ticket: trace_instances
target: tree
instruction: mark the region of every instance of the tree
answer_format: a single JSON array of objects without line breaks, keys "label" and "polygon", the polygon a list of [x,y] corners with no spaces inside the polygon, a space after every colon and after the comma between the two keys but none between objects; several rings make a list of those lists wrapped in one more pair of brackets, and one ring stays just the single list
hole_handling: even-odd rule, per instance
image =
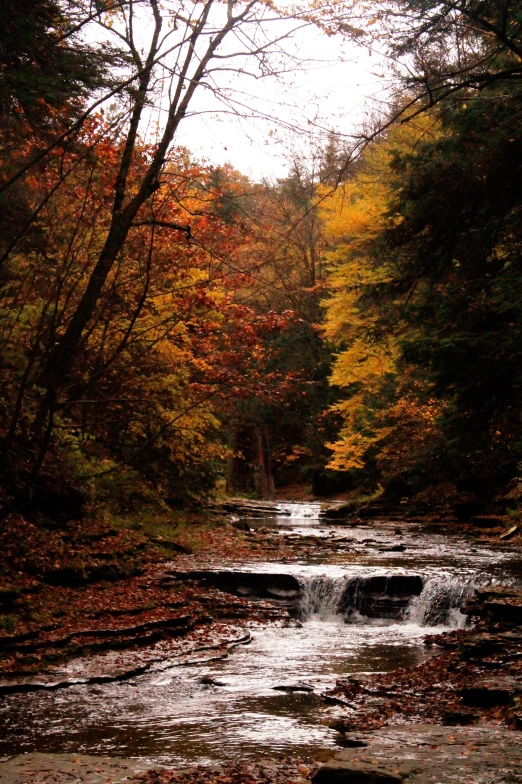
[{"label": "tree", "polygon": [[[157,260],[157,238],[168,233],[175,243],[193,241],[193,220],[169,220],[170,197],[178,198],[169,183],[177,177],[176,160],[169,153],[180,125],[191,112],[196,93],[206,90],[235,110],[234,98],[218,84],[230,72],[243,73],[248,62],[255,78],[272,73],[271,58],[286,58],[280,42],[295,28],[311,22],[307,10],[283,15],[259,0],[219,3],[214,0],[190,5],[174,1],[140,0],[114,4],[77,2],[70,6],[78,16],[77,28],[90,21],[118,41],[122,62],[128,62],[110,93],[121,97],[118,106],[105,116],[91,121],[93,109],[107,98],[102,94],[62,133],[43,146],[39,141],[34,149],[21,151],[14,172],[5,172],[4,193],[15,187],[39,185],[26,225],[8,244],[1,260],[9,278],[25,241],[45,213],[62,199],[66,188],[75,185],[75,172],[85,161],[91,172],[75,194],[76,215],[72,217],[72,235],[65,230],[63,240],[52,252],[58,255],[48,269],[47,298],[27,330],[27,342],[12,400],[15,408],[8,412],[9,430],[2,446],[4,464],[13,503],[5,507],[4,513],[27,497],[48,453],[62,415],[87,395],[94,396],[116,360],[125,357],[140,319],[144,317],[149,283]],[[146,273],[141,294],[124,301],[124,308],[104,310],[116,283],[128,274],[128,261],[138,244]],[[24,273],[34,280],[34,268],[25,254],[13,285],[6,286],[11,322],[16,324],[31,305],[20,298]],[[153,101],[160,119],[155,141],[145,146],[141,137],[150,123]],[[97,335],[99,360],[89,369],[85,364],[85,348]],[[106,323],[105,329],[120,334],[112,353],[105,356],[109,343],[99,325]],[[23,430],[30,441],[22,461],[17,444]],[[88,247],[87,255],[74,251],[79,235]],[[109,179],[96,163],[108,156]],[[104,183],[99,202],[92,195],[100,181]],[[48,241],[44,239],[38,253],[48,252]],[[209,264],[209,280],[216,270]],[[272,37],[268,29],[275,22]]]},{"label": "tree", "polygon": [[115,66],[119,59],[116,52],[92,44],[88,45],[80,38],[71,3],[61,3],[54,0],[2,0],[2,25],[0,29],[0,118],[2,122],[2,134],[12,140],[15,134],[52,132],[80,111],[84,99],[94,90],[107,86],[109,65]]}]

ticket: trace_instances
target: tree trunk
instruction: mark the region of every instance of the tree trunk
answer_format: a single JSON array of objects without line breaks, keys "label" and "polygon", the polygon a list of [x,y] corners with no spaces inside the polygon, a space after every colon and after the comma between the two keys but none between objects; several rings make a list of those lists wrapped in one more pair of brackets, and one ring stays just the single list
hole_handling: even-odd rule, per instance
[{"label": "tree trunk", "polygon": [[227,479],[227,493],[253,493],[260,498],[267,500],[273,499],[275,492],[275,488],[271,465],[271,455],[268,429],[266,425],[235,426],[232,436],[232,444],[233,454],[229,463]]}]

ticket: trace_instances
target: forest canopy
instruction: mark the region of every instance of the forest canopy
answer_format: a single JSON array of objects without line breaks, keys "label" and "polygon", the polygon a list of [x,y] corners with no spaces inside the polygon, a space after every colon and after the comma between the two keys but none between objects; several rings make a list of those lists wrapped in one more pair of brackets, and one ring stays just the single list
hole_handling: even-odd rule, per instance
[{"label": "forest canopy", "polygon": [[[279,486],[308,483],[317,493],[386,491],[394,496],[453,501],[464,494],[495,495],[518,476],[522,449],[520,378],[522,195],[522,12],[516,2],[485,0],[314,4],[279,9],[259,0],[227,2],[39,0],[32,3],[3,2],[4,25],[0,34],[0,299],[0,429],[2,516],[17,508],[47,513],[49,493],[64,493],[69,503],[110,504],[127,511],[149,501],[171,507],[199,502],[226,481],[229,491],[270,497]],[[342,35],[365,47],[379,46],[391,64],[389,103],[359,130],[322,139],[313,162],[296,157],[284,178],[254,183],[232,166],[201,160],[178,142],[179,129],[209,91],[230,112],[250,114],[223,74],[250,72],[254,80],[281,76],[300,65],[287,40],[302,27],[314,26],[318,35]]]}]

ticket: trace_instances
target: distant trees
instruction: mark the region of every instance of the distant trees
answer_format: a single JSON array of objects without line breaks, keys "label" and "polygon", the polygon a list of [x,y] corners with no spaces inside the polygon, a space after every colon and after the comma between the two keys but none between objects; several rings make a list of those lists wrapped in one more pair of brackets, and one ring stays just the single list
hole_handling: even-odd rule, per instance
[{"label": "distant trees", "polygon": [[336,432],[327,410],[334,397],[327,380],[331,365],[332,351],[321,330],[323,315],[321,302],[325,294],[323,224],[318,211],[317,174],[307,169],[303,162],[295,162],[289,177],[254,189],[245,207],[251,220],[252,242],[238,260],[251,273],[237,293],[239,300],[246,302],[260,314],[280,313],[286,316],[286,324],[265,337],[266,378],[280,379],[279,388],[271,395],[255,395],[239,401],[228,420],[234,454],[228,476],[229,491],[247,491],[270,495],[275,485],[305,482],[310,483],[323,472],[329,455],[324,446],[325,438]]}]

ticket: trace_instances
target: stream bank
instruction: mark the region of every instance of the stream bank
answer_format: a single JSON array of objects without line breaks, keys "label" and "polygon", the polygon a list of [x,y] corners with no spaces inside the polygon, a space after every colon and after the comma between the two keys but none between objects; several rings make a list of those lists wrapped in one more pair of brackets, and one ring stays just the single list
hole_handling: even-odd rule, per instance
[{"label": "stream bank", "polygon": [[[49,711],[56,716],[56,730],[45,730],[45,746],[66,749],[135,756],[180,767],[184,752],[174,752],[172,731],[194,748],[209,770],[220,747],[253,766],[257,749],[273,758],[292,749],[297,760],[309,745],[317,760],[337,743],[347,743],[350,731],[423,718],[417,713],[390,706],[397,692],[385,695],[403,678],[405,701],[413,688],[401,671],[433,683],[434,671],[422,670],[438,659],[423,642],[427,635],[445,632],[445,645],[477,635],[455,627],[461,623],[457,609],[469,593],[467,588],[476,578],[512,581],[517,568],[514,545],[498,547],[493,537],[481,542],[473,538],[426,535],[419,525],[393,522],[329,521],[313,516],[309,507],[296,516],[287,508],[275,519],[232,520],[221,529],[249,545],[249,559],[231,557],[227,565],[213,554],[193,556],[182,554],[161,566],[153,580],[151,571],[134,578],[134,595],[157,595],[159,609],[179,618],[189,616],[199,600],[202,620],[177,638],[170,627],[144,630],[163,634],[165,639],[113,653],[109,652],[65,665],[71,681],[84,675],[87,666],[107,667],[113,655],[112,668],[136,665],[138,655],[153,657],[145,665],[148,672],[130,673],[125,680],[132,689],[123,693],[123,685],[77,683],[59,699],[44,690],[40,698],[14,694],[5,698],[26,725],[23,745],[14,721],[9,728],[13,749],[29,748]],[[117,732],[109,743],[102,738],[112,725],[108,714],[116,709],[123,734]],[[227,645],[245,636],[248,630],[254,639],[247,648],[235,647],[229,657]],[[512,716],[482,714],[475,721],[512,722]],[[176,725],[175,714],[189,710],[192,725]],[[477,659],[459,661],[457,666],[477,667]],[[71,715],[80,726],[67,736]],[[429,721],[448,721],[433,709]],[[504,596],[504,603],[516,607],[516,596]],[[196,757],[190,762],[193,777],[199,764]],[[380,693],[371,690],[380,678],[383,686]],[[169,750],[173,750],[161,761],[159,749]],[[513,640],[513,662],[517,661],[517,647]],[[187,603],[166,608],[167,601]],[[351,691],[343,694],[341,684],[349,684]],[[279,745],[267,740],[279,734]],[[519,675],[515,670],[510,674],[516,684]],[[433,689],[426,702],[438,697]],[[332,663],[321,673],[327,658]],[[442,656],[456,653],[445,648]],[[39,679],[57,675],[48,672]]]}]

